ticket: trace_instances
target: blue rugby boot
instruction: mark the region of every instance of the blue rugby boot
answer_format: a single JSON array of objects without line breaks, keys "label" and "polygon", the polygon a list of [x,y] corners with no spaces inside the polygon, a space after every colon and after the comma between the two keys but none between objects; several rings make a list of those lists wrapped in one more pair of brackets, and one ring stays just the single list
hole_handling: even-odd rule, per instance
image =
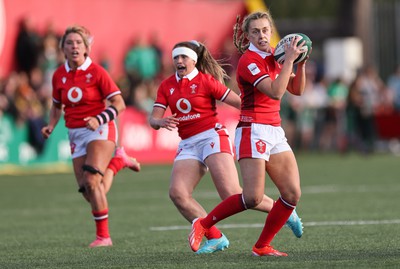
[{"label": "blue rugby boot", "polygon": [[300,238],[302,236],[303,232],[303,225],[301,221],[301,218],[299,218],[295,210],[293,210],[293,211],[286,223],[285,226],[289,227],[292,231],[296,237]]},{"label": "blue rugby boot", "polygon": [[229,241],[223,233],[221,237],[217,239],[213,239],[207,240],[203,246],[195,253],[197,254],[202,254],[211,253],[219,251],[221,251],[228,248],[229,246]]}]

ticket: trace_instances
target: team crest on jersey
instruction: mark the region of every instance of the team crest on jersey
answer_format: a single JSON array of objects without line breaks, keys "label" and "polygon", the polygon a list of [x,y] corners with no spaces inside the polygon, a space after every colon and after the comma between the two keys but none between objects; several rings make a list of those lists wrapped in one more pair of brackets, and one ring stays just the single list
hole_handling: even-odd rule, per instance
[{"label": "team crest on jersey", "polygon": [[262,141],[260,140],[255,143],[256,144],[256,148],[258,152],[262,154],[265,153],[266,149],[266,144]]},{"label": "team crest on jersey", "polygon": [[170,88],[170,91],[169,89],[171,96],[175,90],[174,88]]},{"label": "team crest on jersey", "polygon": [[191,90],[191,94],[196,94],[196,90],[197,86],[196,84],[193,84],[190,86]]},{"label": "team crest on jersey", "polygon": [[67,79],[66,78],[66,77],[64,77],[62,78],[62,82],[64,85]]},{"label": "team crest on jersey", "polygon": [[261,72],[257,65],[254,63],[252,63],[247,66],[247,67],[253,76],[254,75],[255,75]]},{"label": "team crest on jersey", "polygon": [[211,148],[214,148],[215,143],[213,142],[210,143]]},{"label": "team crest on jersey", "polygon": [[89,73],[89,74],[86,75],[86,83],[90,83],[90,81],[93,76]]}]

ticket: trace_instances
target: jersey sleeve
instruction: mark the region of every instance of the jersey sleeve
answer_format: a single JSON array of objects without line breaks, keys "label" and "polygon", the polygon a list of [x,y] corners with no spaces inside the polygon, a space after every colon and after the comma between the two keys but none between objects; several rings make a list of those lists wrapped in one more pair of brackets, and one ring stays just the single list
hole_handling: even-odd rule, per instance
[{"label": "jersey sleeve", "polygon": [[97,68],[98,72],[98,76],[99,88],[100,88],[104,98],[106,99],[110,99],[112,97],[121,93],[120,89],[118,87],[106,70],[102,67],[98,65]]},{"label": "jersey sleeve", "polygon": [[159,107],[165,109],[167,109],[168,105],[168,102],[165,89],[166,89],[165,83],[161,83],[161,84],[158,89],[157,94],[156,100],[155,101],[153,107]]},{"label": "jersey sleeve", "polygon": [[260,56],[251,54],[248,54],[239,61],[237,75],[242,79],[250,83],[255,87],[260,81],[270,76],[266,68],[266,64],[264,60]]},{"label": "jersey sleeve", "polygon": [[208,87],[211,91],[212,96],[217,100],[222,101],[224,101],[228,95],[231,90],[225,85],[220,82],[213,77],[212,76],[208,76],[208,81],[209,85]]}]

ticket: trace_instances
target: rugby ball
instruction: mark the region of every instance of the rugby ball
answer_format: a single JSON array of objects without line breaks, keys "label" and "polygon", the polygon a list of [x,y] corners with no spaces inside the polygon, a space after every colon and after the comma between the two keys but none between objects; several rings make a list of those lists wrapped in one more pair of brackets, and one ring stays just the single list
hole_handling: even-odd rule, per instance
[{"label": "rugby ball", "polygon": [[285,44],[290,44],[291,40],[297,36],[301,37],[301,38],[298,42],[298,44],[303,43],[301,42],[305,41],[305,43],[302,48],[304,52],[302,52],[299,56],[294,62],[294,64],[300,63],[301,62],[308,56],[311,51],[312,46],[312,42],[308,36],[304,34],[300,33],[295,33],[287,35],[280,40],[275,48],[274,54],[275,62],[276,60],[279,64],[283,64],[285,60]]}]

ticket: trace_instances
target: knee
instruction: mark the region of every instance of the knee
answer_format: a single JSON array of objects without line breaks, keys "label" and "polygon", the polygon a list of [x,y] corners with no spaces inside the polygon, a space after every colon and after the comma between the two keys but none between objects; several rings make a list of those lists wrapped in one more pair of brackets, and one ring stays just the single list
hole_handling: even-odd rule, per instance
[{"label": "knee", "polygon": [[90,174],[85,177],[84,187],[83,185],[85,191],[83,192],[86,193],[92,193],[97,189],[99,188],[100,184],[100,180],[99,180],[97,175],[94,175]]},{"label": "knee", "polygon": [[79,192],[86,193],[86,192],[91,193],[100,186],[101,178],[103,176],[104,176],[102,172],[98,169],[90,165],[86,165],[81,166],[84,172],[84,182],[83,186],[80,186]]},{"label": "knee", "polygon": [[174,202],[174,204],[180,205],[178,204],[183,204],[187,199],[190,195],[181,190],[180,190],[176,188],[170,188],[169,191],[169,195],[170,199]]},{"label": "knee", "polygon": [[281,195],[282,199],[286,201],[288,203],[292,205],[297,205],[301,197],[301,189],[293,191]]},{"label": "knee", "polygon": [[248,197],[244,196],[244,201],[246,208],[250,209],[256,207],[262,202],[263,198],[263,196],[250,196]]}]

